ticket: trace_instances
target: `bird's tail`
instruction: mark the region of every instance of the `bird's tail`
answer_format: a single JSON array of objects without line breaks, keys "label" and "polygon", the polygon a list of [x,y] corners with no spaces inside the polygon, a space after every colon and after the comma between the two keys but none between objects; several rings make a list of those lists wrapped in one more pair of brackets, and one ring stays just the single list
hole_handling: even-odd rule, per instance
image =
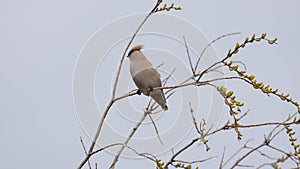
[{"label": "bird's tail", "polygon": [[154,90],[150,92],[150,96],[159,104],[164,111],[167,111],[168,110],[168,106],[166,104],[166,100],[164,94],[162,90]]}]

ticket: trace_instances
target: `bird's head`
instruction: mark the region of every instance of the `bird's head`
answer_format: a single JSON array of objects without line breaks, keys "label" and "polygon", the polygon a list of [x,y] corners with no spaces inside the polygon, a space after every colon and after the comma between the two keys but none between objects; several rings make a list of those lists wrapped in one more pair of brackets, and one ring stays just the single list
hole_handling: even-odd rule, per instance
[{"label": "bird's head", "polygon": [[134,52],[139,51],[143,48],[143,45],[138,45],[134,47],[128,52],[128,53],[127,57],[130,58]]}]

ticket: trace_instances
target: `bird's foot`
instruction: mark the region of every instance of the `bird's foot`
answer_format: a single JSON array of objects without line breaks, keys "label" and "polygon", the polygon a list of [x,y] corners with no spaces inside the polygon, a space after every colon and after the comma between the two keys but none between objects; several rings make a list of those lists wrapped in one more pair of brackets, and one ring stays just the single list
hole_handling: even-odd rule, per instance
[{"label": "bird's foot", "polygon": [[153,91],[153,88],[151,86],[147,91],[146,95],[149,96],[151,91]]},{"label": "bird's foot", "polygon": [[136,93],[139,95],[141,95],[141,90],[139,88]]}]

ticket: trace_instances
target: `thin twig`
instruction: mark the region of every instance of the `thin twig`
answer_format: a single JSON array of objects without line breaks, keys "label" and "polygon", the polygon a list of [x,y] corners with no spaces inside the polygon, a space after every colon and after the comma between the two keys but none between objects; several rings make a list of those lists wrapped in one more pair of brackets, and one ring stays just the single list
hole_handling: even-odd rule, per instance
[{"label": "thin twig", "polygon": [[244,165],[240,164],[236,166],[240,167],[249,168],[253,168],[255,166],[251,165]]},{"label": "thin twig", "polygon": [[[84,145],[82,137],[80,135],[80,141],[84,150],[85,154],[86,155],[87,155],[87,151],[85,145]],[[92,169],[91,166],[89,159],[88,162],[89,169]]]},{"label": "thin twig", "polygon": [[188,149],[190,147],[196,142],[200,140],[200,138],[196,138],[194,139],[188,144],[182,148],[170,158],[170,160],[165,164],[164,168],[167,169],[169,165],[171,165],[174,161],[175,158],[184,151]]},{"label": "thin twig", "polygon": [[228,164],[232,159],[244,149],[244,147],[246,147],[249,142],[253,140],[254,139],[249,139],[251,140],[247,140],[243,147],[239,148],[236,152],[227,159],[223,165],[222,168]]},{"label": "thin twig", "polygon": [[142,153],[136,152],[138,151],[133,148],[127,145],[124,145],[124,143],[113,143],[115,144],[111,144],[101,148],[93,152],[93,154],[95,154],[108,148],[110,148],[116,146],[125,146],[125,148],[127,148],[132,151],[137,155],[144,157],[153,161],[155,161],[156,157],[153,155],[149,153]]},{"label": "thin twig", "polygon": [[196,119],[193,112],[194,112],[192,108],[191,101],[189,104],[191,116],[192,116],[193,123],[196,130],[198,134],[201,134],[199,128],[197,124]]},{"label": "thin twig", "polygon": [[[289,121],[292,117],[293,116],[289,116],[284,122],[277,124],[269,133],[267,138],[266,136],[264,142],[257,146],[258,147],[253,148],[248,152],[236,161],[232,167],[230,168],[233,168],[239,165],[239,163],[251,154],[256,151],[260,149],[261,147],[268,146],[273,139],[279,134],[279,132],[281,132],[284,130],[279,130],[281,131],[277,132],[275,136],[272,137],[273,134],[276,129],[280,126],[285,125],[283,124],[288,122],[286,121]],[[275,123],[270,123],[268,124],[272,125]],[[291,122],[294,124],[295,124],[295,122]]]},{"label": "thin twig", "polygon": [[98,126],[97,130],[93,139],[90,147],[88,152],[86,156],[80,164],[79,163],[78,169],[81,169],[86,162],[88,161],[92,154],[90,153],[92,153],[97,140],[100,134],[100,132],[104,122],[104,118],[105,119],[107,115],[109,110],[113,104],[114,102],[112,99],[107,106],[104,112],[104,114],[103,114]]},{"label": "thin twig", "polygon": [[234,32],[236,33],[231,33],[220,36],[215,39],[205,46],[205,47],[202,51],[199,57],[198,58],[197,63],[196,61],[195,69],[193,70],[197,71],[198,66],[204,54],[208,47],[212,46],[211,45],[219,40],[228,36],[237,35],[235,34],[240,34],[240,32]]},{"label": "thin twig", "polygon": [[185,36],[183,36],[183,38],[185,46],[188,59],[190,66],[193,76],[195,76],[195,70],[192,64],[191,57],[190,58],[189,48],[186,41]]},{"label": "thin twig", "polygon": [[298,160],[293,157],[290,151],[289,153],[282,150],[278,148],[271,145],[267,145],[268,147],[281,153],[286,155],[287,157],[288,158],[294,162],[296,165],[298,161]]},{"label": "thin twig", "polygon": [[219,168],[220,169],[222,169],[223,165],[223,161],[225,156],[225,152],[226,148],[224,146],[223,151],[220,163]]},{"label": "thin twig", "polygon": [[205,159],[200,160],[190,161],[177,160],[173,160],[173,162],[185,163],[189,164],[202,163],[207,161],[218,157],[219,156],[211,156],[213,157],[209,157]]},{"label": "thin twig", "polygon": [[164,65],[164,63],[162,63],[158,65],[154,68],[158,69]]},{"label": "thin twig", "polygon": [[256,147],[252,149],[240,158],[237,160],[231,168],[232,169],[235,167],[239,165],[239,163],[252,153],[257,150],[266,145],[266,142],[263,142],[263,143]]},{"label": "thin twig", "polygon": [[167,82],[172,76],[174,73],[176,69],[176,66],[166,78],[162,80],[163,85],[161,86],[165,86]]},{"label": "thin twig", "polygon": [[116,146],[121,146],[124,144],[122,143],[113,143],[115,144],[111,144],[103,147],[92,152],[91,155],[93,155],[102,151],[109,148]]},{"label": "thin twig", "polygon": [[162,146],[163,144],[163,142],[159,134],[158,129],[151,115],[152,114],[148,114],[149,117],[153,125],[157,136],[161,144]]},{"label": "thin twig", "polygon": [[110,167],[110,169],[114,169],[117,162],[119,158],[119,157],[124,149],[127,145],[132,137],[135,133],[146,117],[148,113],[146,109],[141,119],[140,120],[132,130],[131,132],[124,143],[123,144],[119,151],[117,153]]}]

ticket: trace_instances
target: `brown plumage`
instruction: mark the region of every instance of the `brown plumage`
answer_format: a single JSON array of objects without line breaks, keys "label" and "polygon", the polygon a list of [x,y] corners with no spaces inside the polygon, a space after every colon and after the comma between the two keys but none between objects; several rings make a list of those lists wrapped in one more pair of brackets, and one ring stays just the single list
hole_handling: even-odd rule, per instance
[{"label": "brown plumage", "polygon": [[153,66],[147,59],[144,55],[140,50],[141,50],[143,46],[139,45],[134,47],[129,51],[128,56],[130,60],[130,72],[134,82],[141,92],[147,96],[151,96],[162,108],[164,111],[168,110],[168,108],[166,104],[166,100],[162,89],[154,89],[154,88],[163,86],[162,85],[160,75]]}]

